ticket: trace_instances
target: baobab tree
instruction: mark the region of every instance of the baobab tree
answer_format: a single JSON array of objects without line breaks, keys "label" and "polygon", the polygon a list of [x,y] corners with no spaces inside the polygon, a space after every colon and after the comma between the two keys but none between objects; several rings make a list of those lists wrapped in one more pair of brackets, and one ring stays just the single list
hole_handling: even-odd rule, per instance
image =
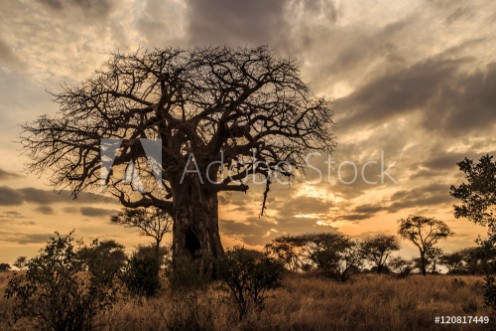
[{"label": "baobab tree", "polygon": [[[332,115],[326,100],[313,96],[299,76],[298,65],[291,59],[276,59],[266,47],[232,49],[221,47],[187,50],[173,49],[141,50],[129,55],[115,54],[104,67],[77,87],[65,86],[62,92],[54,94],[60,108],[59,114],[51,117],[43,116],[25,125],[21,140],[32,161],[27,170],[39,173],[51,168],[53,183],[58,186],[70,186],[75,197],[83,190],[100,189],[103,177],[106,192],[117,197],[124,207],[133,208],[154,206],[173,216],[173,246],[174,268],[182,256],[194,258],[202,274],[211,274],[214,264],[210,261],[223,254],[218,225],[218,193],[225,191],[247,192],[251,176],[262,176],[266,182],[261,214],[274,176],[293,176],[297,167],[303,164],[306,151],[332,149],[334,142],[331,132]],[[147,157],[148,139],[160,147],[160,156]],[[126,179],[129,172],[139,179],[139,185]],[[118,147],[101,139],[119,139]]]},{"label": "baobab tree", "polygon": [[398,232],[400,236],[412,242],[418,249],[420,254],[419,264],[422,275],[426,275],[427,270],[426,270],[428,259],[428,255],[429,251],[433,250],[438,241],[452,235],[453,234],[449,227],[442,221],[434,218],[430,218],[416,215],[413,215],[400,220],[400,227]]}]

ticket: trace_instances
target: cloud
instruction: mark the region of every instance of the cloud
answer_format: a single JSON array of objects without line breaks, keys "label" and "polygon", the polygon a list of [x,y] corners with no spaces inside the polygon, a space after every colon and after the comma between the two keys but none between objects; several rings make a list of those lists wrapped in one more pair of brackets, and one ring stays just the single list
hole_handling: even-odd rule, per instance
[{"label": "cloud", "polygon": [[0,180],[10,180],[15,179],[22,178],[22,176],[18,174],[6,171],[7,170],[0,169]]},{"label": "cloud", "polygon": [[47,215],[51,215],[54,214],[54,211],[52,207],[44,205],[40,206],[39,206],[36,208],[35,209],[36,212]]},{"label": "cloud", "polygon": [[115,210],[111,210],[107,209],[90,207],[81,207],[80,210],[81,214],[85,216],[92,217],[110,216],[116,213]]},{"label": "cloud", "polygon": [[85,14],[89,16],[91,15],[101,17],[106,16],[109,12],[112,6],[111,1],[107,0],[37,0],[41,3],[50,9],[54,11],[58,11],[62,12],[75,7],[83,10]]},{"label": "cloud", "polygon": [[14,53],[11,49],[4,41],[0,39],[0,63],[3,63],[16,67],[20,66],[21,62]]},{"label": "cloud", "polygon": [[22,245],[31,244],[35,244],[44,243],[48,241],[48,239],[54,234],[45,233],[47,234],[35,233],[24,233],[14,232],[0,231],[0,240],[5,242],[9,242],[18,243]]},{"label": "cloud", "polygon": [[437,183],[433,183],[414,188],[410,190],[401,190],[394,193],[389,200],[390,204],[385,208],[391,213],[410,208],[420,208],[418,207],[441,205],[449,203],[453,201],[453,199],[450,195],[449,190],[450,185],[448,185]]},{"label": "cloud", "polygon": [[24,202],[23,196],[21,193],[16,190],[6,186],[1,186],[0,189],[0,205],[7,206],[20,205]]},{"label": "cloud", "polygon": [[24,200],[27,202],[32,202],[40,204],[48,204],[64,202],[83,203],[110,203],[115,202],[113,199],[95,194],[87,192],[83,192],[78,195],[77,199],[73,199],[70,191],[64,190],[59,192],[52,190],[46,190],[29,187],[18,189],[18,190],[22,195]]},{"label": "cloud", "polygon": [[405,113],[418,111],[428,105],[437,95],[439,90],[456,76],[457,68],[466,61],[456,60],[430,59],[417,63],[412,66],[378,76],[358,89],[354,93],[347,97],[337,101],[339,108],[349,109],[349,114],[341,121],[340,125],[348,128],[352,126],[368,127],[382,123]]},{"label": "cloud", "polygon": [[192,44],[248,44],[255,45],[266,44],[277,35],[286,31],[286,23],[284,19],[284,8],[285,2],[277,0],[256,0],[252,1],[234,0],[187,0],[188,10],[188,17],[189,24],[188,31]]}]

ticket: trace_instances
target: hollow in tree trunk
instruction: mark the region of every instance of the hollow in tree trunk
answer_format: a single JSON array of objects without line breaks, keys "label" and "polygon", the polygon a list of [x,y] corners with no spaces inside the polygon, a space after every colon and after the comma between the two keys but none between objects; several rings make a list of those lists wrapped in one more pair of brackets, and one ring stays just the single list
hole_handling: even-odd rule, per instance
[{"label": "hollow in tree trunk", "polygon": [[174,220],[173,231],[173,265],[174,271],[181,267],[180,263],[184,263],[192,259],[198,269],[199,275],[208,278],[215,278],[216,274],[216,259],[224,254],[224,251],[221,243],[218,224],[218,203],[217,192],[209,192],[203,187],[192,181],[187,180],[174,190],[173,216]]}]

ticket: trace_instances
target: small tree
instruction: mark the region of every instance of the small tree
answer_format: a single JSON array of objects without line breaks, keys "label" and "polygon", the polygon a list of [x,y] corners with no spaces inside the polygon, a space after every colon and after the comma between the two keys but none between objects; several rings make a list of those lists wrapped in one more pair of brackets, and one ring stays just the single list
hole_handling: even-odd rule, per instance
[{"label": "small tree", "polygon": [[128,290],[131,294],[139,296],[152,297],[160,290],[161,284],[159,274],[160,266],[155,256],[141,255],[135,252],[129,260],[122,275],[122,279]]},{"label": "small tree", "polygon": [[427,251],[426,254],[426,259],[428,262],[428,266],[429,272],[433,273],[437,273],[438,271],[438,265],[443,263],[442,262],[443,257],[443,253],[442,249],[435,247],[433,247],[433,248]]},{"label": "small tree", "polygon": [[27,264],[27,257],[25,256],[21,256],[17,258],[13,265],[20,270],[26,269],[25,268]]},{"label": "small tree", "polygon": [[295,271],[301,267],[301,260],[298,253],[298,247],[295,243],[291,241],[291,237],[280,237],[275,239],[270,243],[265,246],[265,254],[269,256],[274,258],[284,264],[287,269]]},{"label": "small tree", "polygon": [[78,252],[81,259],[86,266],[88,271],[95,282],[109,287],[115,279],[120,273],[125,264],[127,257],[124,251],[124,247],[113,240],[100,241],[96,238],[90,247],[84,247]]},{"label": "small tree", "polygon": [[68,331],[90,330],[94,327],[93,320],[97,313],[111,306],[115,298],[111,289],[103,286],[92,277],[86,277],[84,273],[84,262],[80,258],[77,249],[73,243],[72,233],[66,236],[61,236],[56,232],[39,255],[27,262],[27,269],[25,273],[17,273],[9,280],[5,293],[6,298],[16,298],[16,305],[13,318],[16,323],[21,318],[27,318],[33,320],[36,324],[36,328],[45,330]]},{"label": "small tree", "polygon": [[0,272],[7,272],[11,270],[11,268],[10,264],[6,263],[0,263]]},{"label": "small tree", "polygon": [[306,241],[306,247],[305,249],[308,253],[308,259],[314,263],[318,269],[331,276],[343,281],[348,280],[351,272],[358,269],[362,263],[362,257],[360,252],[358,243],[350,238],[337,233],[322,233],[318,234],[300,236],[300,240]]},{"label": "small tree", "polygon": [[453,253],[448,253],[443,255],[441,259],[441,263],[446,267],[448,268],[448,274],[460,274],[467,273],[467,271],[464,265],[464,258],[461,252],[451,252]]},{"label": "small tree", "polygon": [[453,234],[447,225],[443,221],[432,218],[414,215],[400,220],[400,227],[398,232],[401,237],[410,241],[418,248],[420,255],[419,266],[422,274],[426,275],[427,270],[426,269],[428,261],[426,255],[428,251],[434,248],[434,247],[440,239],[444,239]]},{"label": "small tree", "polygon": [[251,309],[261,310],[263,307],[266,296],[268,290],[273,289],[280,285],[283,269],[283,265],[271,258],[264,255],[257,251],[251,251],[240,247],[236,247],[226,253],[224,258],[220,261],[220,278],[227,287],[227,290],[237,307],[239,320],[242,320]]},{"label": "small tree", "polygon": [[411,262],[404,259],[399,256],[395,256],[397,257],[392,257],[389,263],[389,265],[392,271],[396,274],[398,278],[403,278],[408,276],[412,270],[412,264]]},{"label": "small tree", "polygon": [[392,252],[399,250],[400,247],[398,241],[395,236],[391,235],[380,234],[374,237],[369,238],[360,243],[360,250],[366,260],[374,265],[378,274],[387,272],[387,264],[389,259]]},{"label": "small tree", "polygon": [[124,211],[112,216],[111,221],[114,223],[124,225],[125,227],[138,229],[142,235],[148,236],[154,239],[155,243],[155,258],[160,262],[160,245],[165,235],[172,232],[172,220],[166,212],[158,208],[150,207],[151,208],[124,209]]},{"label": "small tree", "polygon": [[485,299],[486,305],[492,307],[496,312],[496,282],[491,270],[494,270],[496,251],[496,162],[492,162],[493,156],[487,155],[481,157],[477,163],[467,158],[457,164],[459,168],[464,174],[466,181],[458,186],[451,185],[451,195],[455,198],[460,200],[461,204],[454,206],[454,213],[456,218],[466,218],[479,225],[487,226],[488,230],[488,235],[486,239],[479,238],[477,241],[486,258],[487,263],[493,266],[486,269]]}]

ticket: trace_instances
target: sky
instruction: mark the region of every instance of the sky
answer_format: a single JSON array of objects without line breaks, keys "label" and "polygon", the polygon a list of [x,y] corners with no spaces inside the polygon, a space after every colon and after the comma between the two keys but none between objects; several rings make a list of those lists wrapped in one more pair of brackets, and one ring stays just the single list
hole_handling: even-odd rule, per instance
[{"label": "sky", "polygon": [[[484,154],[495,154],[496,92],[496,2],[460,0],[349,0],[345,1],[317,0],[119,0],[13,0],[0,2],[0,165],[0,261],[11,262],[21,255],[33,256],[55,230],[65,234],[75,228],[77,237],[89,242],[95,238],[118,240],[131,250],[137,245],[151,242],[134,231],[110,224],[110,216],[121,209],[115,201],[87,193],[72,201],[68,192],[55,193],[46,175],[37,176],[26,173],[24,164],[28,161],[19,144],[20,125],[45,114],[56,115],[58,107],[50,93],[60,91],[62,84],[76,86],[89,77],[115,52],[128,52],[148,48],[228,45],[233,47],[267,45],[276,56],[297,59],[302,77],[315,95],[329,99],[334,116],[337,147],[331,156],[333,163],[330,172],[325,163],[326,155],[312,157],[312,163],[326,175],[318,184],[310,182],[317,174],[314,168],[307,169],[306,176],[298,175],[288,184],[275,185],[271,190],[265,217],[259,217],[263,188],[255,185],[246,193],[221,194],[219,212],[221,235],[224,246],[242,245],[258,248],[280,235],[336,231],[359,239],[379,233],[396,234],[399,219],[415,214],[436,217],[446,222],[456,234],[440,244],[447,252],[474,245],[474,240],[485,230],[465,220],[454,218],[449,186],[463,181],[456,164],[465,157],[478,158]],[[401,254],[408,257],[415,255],[415,247],[402,240]],[[350,183],[354,176],[354,164],[357,168],[357,180]]]}]

